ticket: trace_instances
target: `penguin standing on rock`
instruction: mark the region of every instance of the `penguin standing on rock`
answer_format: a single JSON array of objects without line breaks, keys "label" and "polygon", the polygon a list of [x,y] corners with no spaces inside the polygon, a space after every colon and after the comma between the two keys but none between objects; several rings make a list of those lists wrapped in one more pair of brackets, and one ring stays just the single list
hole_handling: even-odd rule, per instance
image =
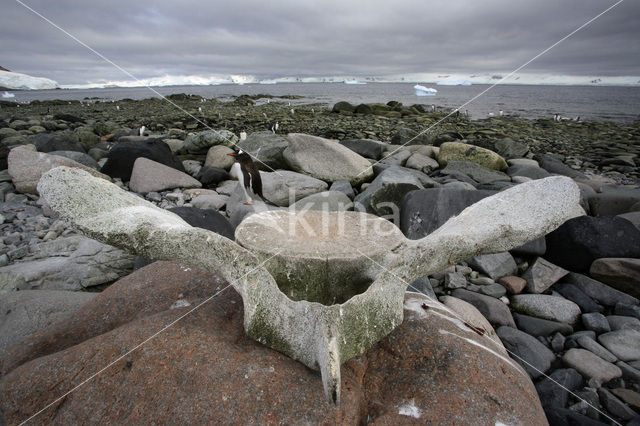
[{"label": "penguin standing on rock", "polygon": [[232,176],[234,175],[238,177],[239,182],[243,189],[247,200],[244,204],[249,205],[254,204],[249,192],[250,191],[262,199],[266,200],[263,195],[262,190],[262,182],[260,174],[250,155],[241,150],[236,153],[229,153],[228,156],[234,157],[236,161],[233,165],[231,171]]}]

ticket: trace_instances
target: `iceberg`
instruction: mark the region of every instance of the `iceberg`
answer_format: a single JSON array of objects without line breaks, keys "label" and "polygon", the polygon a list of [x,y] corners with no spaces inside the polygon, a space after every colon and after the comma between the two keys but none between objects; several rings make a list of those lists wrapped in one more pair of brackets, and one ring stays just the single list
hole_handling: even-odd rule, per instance
[{"label": "iceberg", "polygon": [[2,98],[14,98],[15,96],[14,94],[6,91],[4,93],[3,91]]},{"label": "iceberg", "polygon": [[50,79],[30,76],[30,75],[6,71],[0,71],[0,87],[1,87],[13,90],[34,90],[55,89],[60,88],[57,82]]},{"label": "iceberg", "polygon": [[273,85],[277,83],[275,80],[263,80],[259,82],[259,84],[266,85]]},{"label": "iceberg", "polygon": [[435,96],[437,92],[437,90],[432,88],[428,88],[421,85],[416,85],[412,88],[414,88],[416,97],[417,96]]},{"label": "iceberg", "polygon": [[232,83],[240,85],[255,83],[257,82],[256,78],[250,75],[229,75],[229,77]]},{"label": "iceberg", "polygon": [[359,85],[368,84],[365,82],[363,82],[355,80],[346,80],[346,79],[342,81],[344,82],[342,83],[346,84],[355,85]]}]

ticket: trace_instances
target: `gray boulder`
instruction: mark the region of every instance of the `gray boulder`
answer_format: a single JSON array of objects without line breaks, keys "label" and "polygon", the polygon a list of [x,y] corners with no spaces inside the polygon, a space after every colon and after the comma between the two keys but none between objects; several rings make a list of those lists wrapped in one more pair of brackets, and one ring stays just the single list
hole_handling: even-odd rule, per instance
[{"label": "gray boulder", "polygon": [[552,371],[549,378],[544,378],[535,384],[539,396],[543,407],[565,407],[568,401],[569,392],[574,391],[580,387],[583,381],[582,377],[575,369],[569,368]]},{"label": "gray boulder", "polygon": [[570,272],[562,281],[572,284],[578,288],[583,292],[596,301],[607,306],[614,306],[618,303],[632,304],[631,305],[640,303],[638,299],[634,297],[613,288],[601,282],[581,274]]},{"label": "gray boulder", "polygon": [[546,154],[537,154],[533,157],[541,165],[539,166],[551,173],[556,174],[567,176],[576,179],[587,179],[587,176],[582,173],[567,166],[558,159],[550,155]]},{"label": "gray boulder", "polygon": [[467,260],[468,265],[474,269],[484,273],[494,280],[507,276],[514,275],[517,271],[517,266],[512,256],[507,251],[499,253],[475,256]]},{"label": "gray boulder", "polygon": [[640,298],[640,259],[634,258],[601,258],[595,260],[591,265],[589,272],[592,277],[604,283],[633,297]]},{"label": "gray boulder", "polygon": [[263,194],[269,201],[277,205],[286,207],[307,196],[324,191],[328,189],[327,183],[313,177],[298,173],[286,170],[277,170],[273,172],[261,172],[261,176],[263,185]]},{"label": "gray boulder", "polygon": [[450,189],[431,189],[409,192],[402,202],[400,227],[407,238],[414,239],[422,238],[434,231],[452,217],[457,215],[467,207],[484,198],[494,194],[494,191],[485,191]]},{"label": "gray boulder", "polygon": [[288,135],[289,146],[284,150],[283,155],[285,160],[292,170],[303,173],[328,182],[346,179],[353,185],[368,181],[373,177],[373,170],[369,161],[336,141],[304,134],[294,133]]},{"label": "gray boulder", "polygon": [[621,329],[602,334],[598,336],[598,341],[622,361],[631,361],[640,360],[640,332],[632,329],[626,329]]},{"label": "gray boulder", "polygon": [[253,158],[256,165],[260,170],[271,171],[288,167],[283,156],[283,152],[289,144],[287,140],[283,137],[270,131],[250,133],[245,140],[238,142],[237,147],[250,154]]},{"label": "gray boulder", "polygon": [[0,292],[19,290],[43,289],[48,290],[80,290],[89,287],[112,282],[123,276],[128,275],[133,269],[135,257],[119,249],[82,236],[70,236],[38,244],[31,248],[31,253],[28,260],[5,266],[0,268]]},{"label": "gray boulder", "polygon": [[408,159],[413,155],[409,149],[398,148],[392,147],[392,149],[386,153],[384,155],[379,164],[382,166],[404,166]]},{"label": "gray boulder", "polygon": [[483,314],[488,321],[495,325],[501,325],[516,328],[516,326],[508,306],[498,299],[485,295],[480,294],[464,289],[456,289],[451,294],[452,296],[465,301],[471,304]]},{"label": "gray boulder", "polygon": [[551,174],[545,170],[539,167],[527,165],[519,164],[514,164],[509,167],[506,172],[510,176],[520,176],[527,177],[531,179],[540,179],[551,176]]},{"label": "gray boulder", "polygon": [[97,170],[99,167],[97,161],[89,155],[82,152],[76,151],[53,151],[48,153],[51,155],[55,155],[65,157],[77,162],[86,166]]},{"label": "gray boulder", "polygon": [[333,182],[329,188],[330,191],[335,191],[344,193],[352,201],[355,197],[355,193],[351,185],[348,180],[341,180]]},{"label": "gray boulder", "polygon": [[[632,421],[627,424],[632,425],[635,418],[636,422],[640,416],[637,412],[632,409],[620,399],[615,396],[613,392],[601,387],[597,390],[601,404],[608,412],[621,419],[624,421]],[[634,398],[637,403],[638,398],[636,393]]]},{"label": "gray boulder", "polygon": [[622,214],[616,215],[631,222],[636,228],[640,230],[640,211],[632,211],[634,212],[630,212]]},{"label": "gray boulder", "polygon": [[52,324],[69,318],[74,312],[94,298],[99,293],[85,292],[55,291],[38,290],[24,290],[0,293],[0,357],[11,346],[38,331],[43,329]]},{"label": "gray boulder", "polygon": [[247,217],[253,214],[265,211],[274,210],[278,209],[278,207],[272,206],[264,202],[257,199],[253,199],[252,204],[246,204],[246,196],[239,183],[236,183],[236,187],[232,192],[226,202],[226,212],[230,222],[234,229]]},{"label": "gray boulder", "polygon": [[618,361],[617,357],[601,345],[596,342],[595,340],[588,336],[581,336],[576,339],[577,343],[583,348],[593,353],[603,359],[609,362],[614,363]]},{"label": "gray boulder", "polygon": [[187,136],[183,144],[177,152],[180,154],[206,154],[209,148],[215,145],[223,145],[228,147],[232,147],[236,146],[239,140],[237,136],[228,130],[208,130]]},{"label": "gray boulder", "polygon": [[609,331],[614,330],[618,330],[626,328],[635,330],[640,332],[640,321],[636,318],[626,316],[618,315],[608,315],[606,319],[610,327]]},{"label": "gray boulder", "polygon": [[623,315],[633,317],[640,319],[640,306],[622,303],[615,304],[614,313],[617,315]]},{"label": "gray boulder", "polygon": [[206,167],[214,167],[229,170],[235,162],[234,158],[228,155],[235,152],[233,149],[223,145],[215,145],[208,149],[204,165]]},{"label": "gray boulder", "polygon": [[604,311],[604,307],[595,302],[592,298],[575,285],[566,283],[555,283],[553,289],[569,300],[571,300],[579,306],[582,312],[589,313],[596,313]]},{"label": "gray boulder", "polygon": [[581,216],[567,221],[557,229],[546,236],[547,252],[544,257],[551,262],[564,268],[576,272],[588,271],[591,265],[596,259],[617,257],[624,258],[640,258],[640,232],[629,221],[615,216],[607,217],[597,217]]},{"label": "gray boulder", "polygon": [[511,178],[506,174],[497,170],[493,170],[478,164],[468,161],[449,161],[444,169],[439,172],[445,175],[452,174],[464,174],[477,182],[483,184],[499,182],[510,182]]},{"label": "gray boulder", "polygon": [[192,206],[201,209],[207,209],[218,210],[225,206],[229,198],[228,196],[222,195],[215,193],[210,194],[203,194],[192,198],[191,202]]},{"label": "gray boulder", "polygon": [[[431,283],[428,277],[422,277],[412,282],[407,288],[407,292],[416,292],[427,296],[435,300],[439,300],[438,299],[431,285]],[[446,302],[443,300],[442,302],[446,305]]]},{"label": "gray boulder", "polygon": [[356,196],[354,200],[356,210],[359,210],[380,215],[393,215],[395,219],[400,215],[400,206],[405,195],[411,191],[424,188],[415,175],[406,172],[402,169],[395,167],[390,167],[377,176],[371,184],[361,193]]},{"label": "gray boulder", "polygon": [[594,216],[611,216],[623,214],[638,210],[635,206],[640,202],[640,191],[629,191],[629,193],[617,193],[613,192],[601,193],[589,197],[588,201],[591,212]]},{"label": "gray boulder", "polygon": [[148,159],[143,157],[139,157],[134,164],[129,185],[131,190],[138,193],[145,194],[153,191],[158,192],[170,189],[179,188],[199,188],[203,185],[199,181],[186,173],[180,171],[165,165]]},{"label": "gray boulder", "polygon": [[36,152],[32,145],[25,145],[14,148],[10,151],[8,157],[8,171],[18,192],[37,194],[37,185],[42,175],[50,169],[60,166],[75,167],[86,171],[94,176],[109,180],[110,178],[94,169],[67,158],[59,156]]},{"label": "gray boulder", "polygon": [[573,328],[568,324],[519,314],[515,313],[513,316],[519,329],[533,336],[541,336],[546,337],[558,333],[565,335],[573,333]]},{"label": "gray boulder", "polygon": [[522,276],[527,282],[527,290],[531,293],[542,293],[563,277],[568,274],[568,271],[547,261],[542,258],[538,258],[527,270]]},{"label": "gray boulder", "polygon": [[408,128],[400,128],[392,138],[391,143],[395,145],[431,145],[433,141],[432,135],[428,132],[420,133],[412,129]]},{"label": "gray boulder", "polygon": [[374,140],[368,139],[348,139],[338,142],[342,145],[346,147],[355,152],[363,157],[372,159],[377,160],[381,158],[382,154],[388,147],[388,145],[382,142]]},{"label": "gray boulder", "polygon": [[7,127],[2,127],[4,128],[0,128],[0,141],[1,141],[6,138],[11,137],[18,136],[19,132],[14,129]]},{"label": "gray boulder", "polygon": [[521,246],[514,248],[510,252],[516,255],[533,256],[543,256],[546,251],[546,241],[544,237],[540,237],[525,244]]},{"label": "gray boulder", "polygon": [[575,324],[579,318],[581,314],[580,308],[574,303],[568,300],[558,296],[545,295],[539,294],[520,294],[511,297],[511,306],[514,311],[524,314],[553,321],[563,322],[569,324]]},{"label": "gray boulder", "polygon": [[499,154],[506,159],[524,157],[529,151],[529,147],[525,142],[515,141],[509,137],[497,140],[493,144],[494,151]]},{"label": "gray boulder", "polygon": [[416,152],[409,157],[404,165],[408,168],[411,168],[425,172],[430,172],[439,168],[438,162],[434,159],[420,153]]},{"label": "gray boulder", "polygon": [[310,210],[333,211],[344,211],[352,209],[353,204],[347,195],[341,192],[335,191],[326,191],[315,194],[313,194],[302,199],[293,204],[290,208],[294,210]]},{"label": "gray boulder", "polygon": [[501,326],[496,331],[505,347],[511,354],[515,355],[515,361],[519,363],[527,372],[534,379],[540,376],[550,368],[551,364],[555,359],[555,355],[546,347],[535,338],[517,329],[511,327]]},{"label": "gray boulder", "polygon": [[605,316],[598,312],[591,312],[589,313],[584,313],[581,318],[584,326],[587,330],[591,330],[597,333],[597,334],[604,333],[611,331],[610,324]]},{"label": "gray boulder", "polygon": [[33,144],[39,152],[48,153],[52,151],[72,151],[85,152],[85,150],[81,143],[65,135],[54,133],[38,133],[40,134],[33,135],[29,137],[29,143]]},{"label": "gray boulder", "polygon": [[564,364],[574,369],[587,378],[594,379],[599,383],[605,383],[622,375],[620,368],[610,362],[606,361],[586,349],[572,348],[565,353],[562,359]]},{"label": "gray boulder", "polygon": [[443,296],[440,301],[447,307],[452,310],[462,318],[466,323],[485,331],[483,335],[492,339],[496,343],[503,354],[507,355],[507,352],[498,336],[489,321],[484,317],[480,311],[471,304],[463,300],[450,296]]}]

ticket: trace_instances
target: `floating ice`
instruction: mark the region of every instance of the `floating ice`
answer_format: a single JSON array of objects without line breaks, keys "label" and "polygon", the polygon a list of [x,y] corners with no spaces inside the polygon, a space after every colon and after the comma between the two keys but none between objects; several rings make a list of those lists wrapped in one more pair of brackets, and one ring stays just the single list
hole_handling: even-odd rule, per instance
[{"label": "floating ice", "polygon": [[362,82],[357,80],[345,80],[347,79],[343,80],[344,84],[359,85],[367,84],[366,82]]},{"label": "floating ice", "polygon": [[414,88],[416,97],[417,96],[435,96],[437,92],[437,90],[432,88],[428,88],[420,85],[415,85]]},{"label": "floating ice", "polygon": [[15,96],[14,94],[6,91],[4,93],[3,91],[2,98],[14,98]]}]

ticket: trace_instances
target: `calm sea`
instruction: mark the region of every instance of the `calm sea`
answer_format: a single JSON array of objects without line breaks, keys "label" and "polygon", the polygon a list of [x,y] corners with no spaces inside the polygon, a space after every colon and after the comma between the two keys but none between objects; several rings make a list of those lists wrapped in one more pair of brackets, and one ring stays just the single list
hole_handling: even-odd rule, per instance
[{"label": "calm sea", "polygon": [[[208,98],[213,97],[225,99],[241,95],[269,94],[274,96],[299,95],[302,99],[292,100],[291,104],[308,103],[322,103],[330,106],[339,101],[345,100],[355,104],[378,102],[399,101],[406,105],[417,104],[433,105],[451,108],[460,108],[461,112],[468,111],[472,119],[486,118],[491,114],[498,116],[501,110],[506,114],[529,118],[550,118],[557,113],[564,117],[573,119],[579,116],[583,120],[613,121],[629,123],[640,119],[640,87],[579,86],[498,85],[483,93],[490,85],[456,86],[422,85],[438,89],[437,96],[421,97],[415,96],[412,83],[371,83],[360,85],[352,85],[341,83],[280,83],[271,85],[258,84],[203,86],[170,86],[153,88],[163,95],[178,93],[196,94]],[[16,91],[14,100],[21,102],[56,99],[71,100],[80,100],[91,98],[116,101],[124,98],[141,99],[159,96],[147,87],[135,88],[75,89],[28,91]]]}]

